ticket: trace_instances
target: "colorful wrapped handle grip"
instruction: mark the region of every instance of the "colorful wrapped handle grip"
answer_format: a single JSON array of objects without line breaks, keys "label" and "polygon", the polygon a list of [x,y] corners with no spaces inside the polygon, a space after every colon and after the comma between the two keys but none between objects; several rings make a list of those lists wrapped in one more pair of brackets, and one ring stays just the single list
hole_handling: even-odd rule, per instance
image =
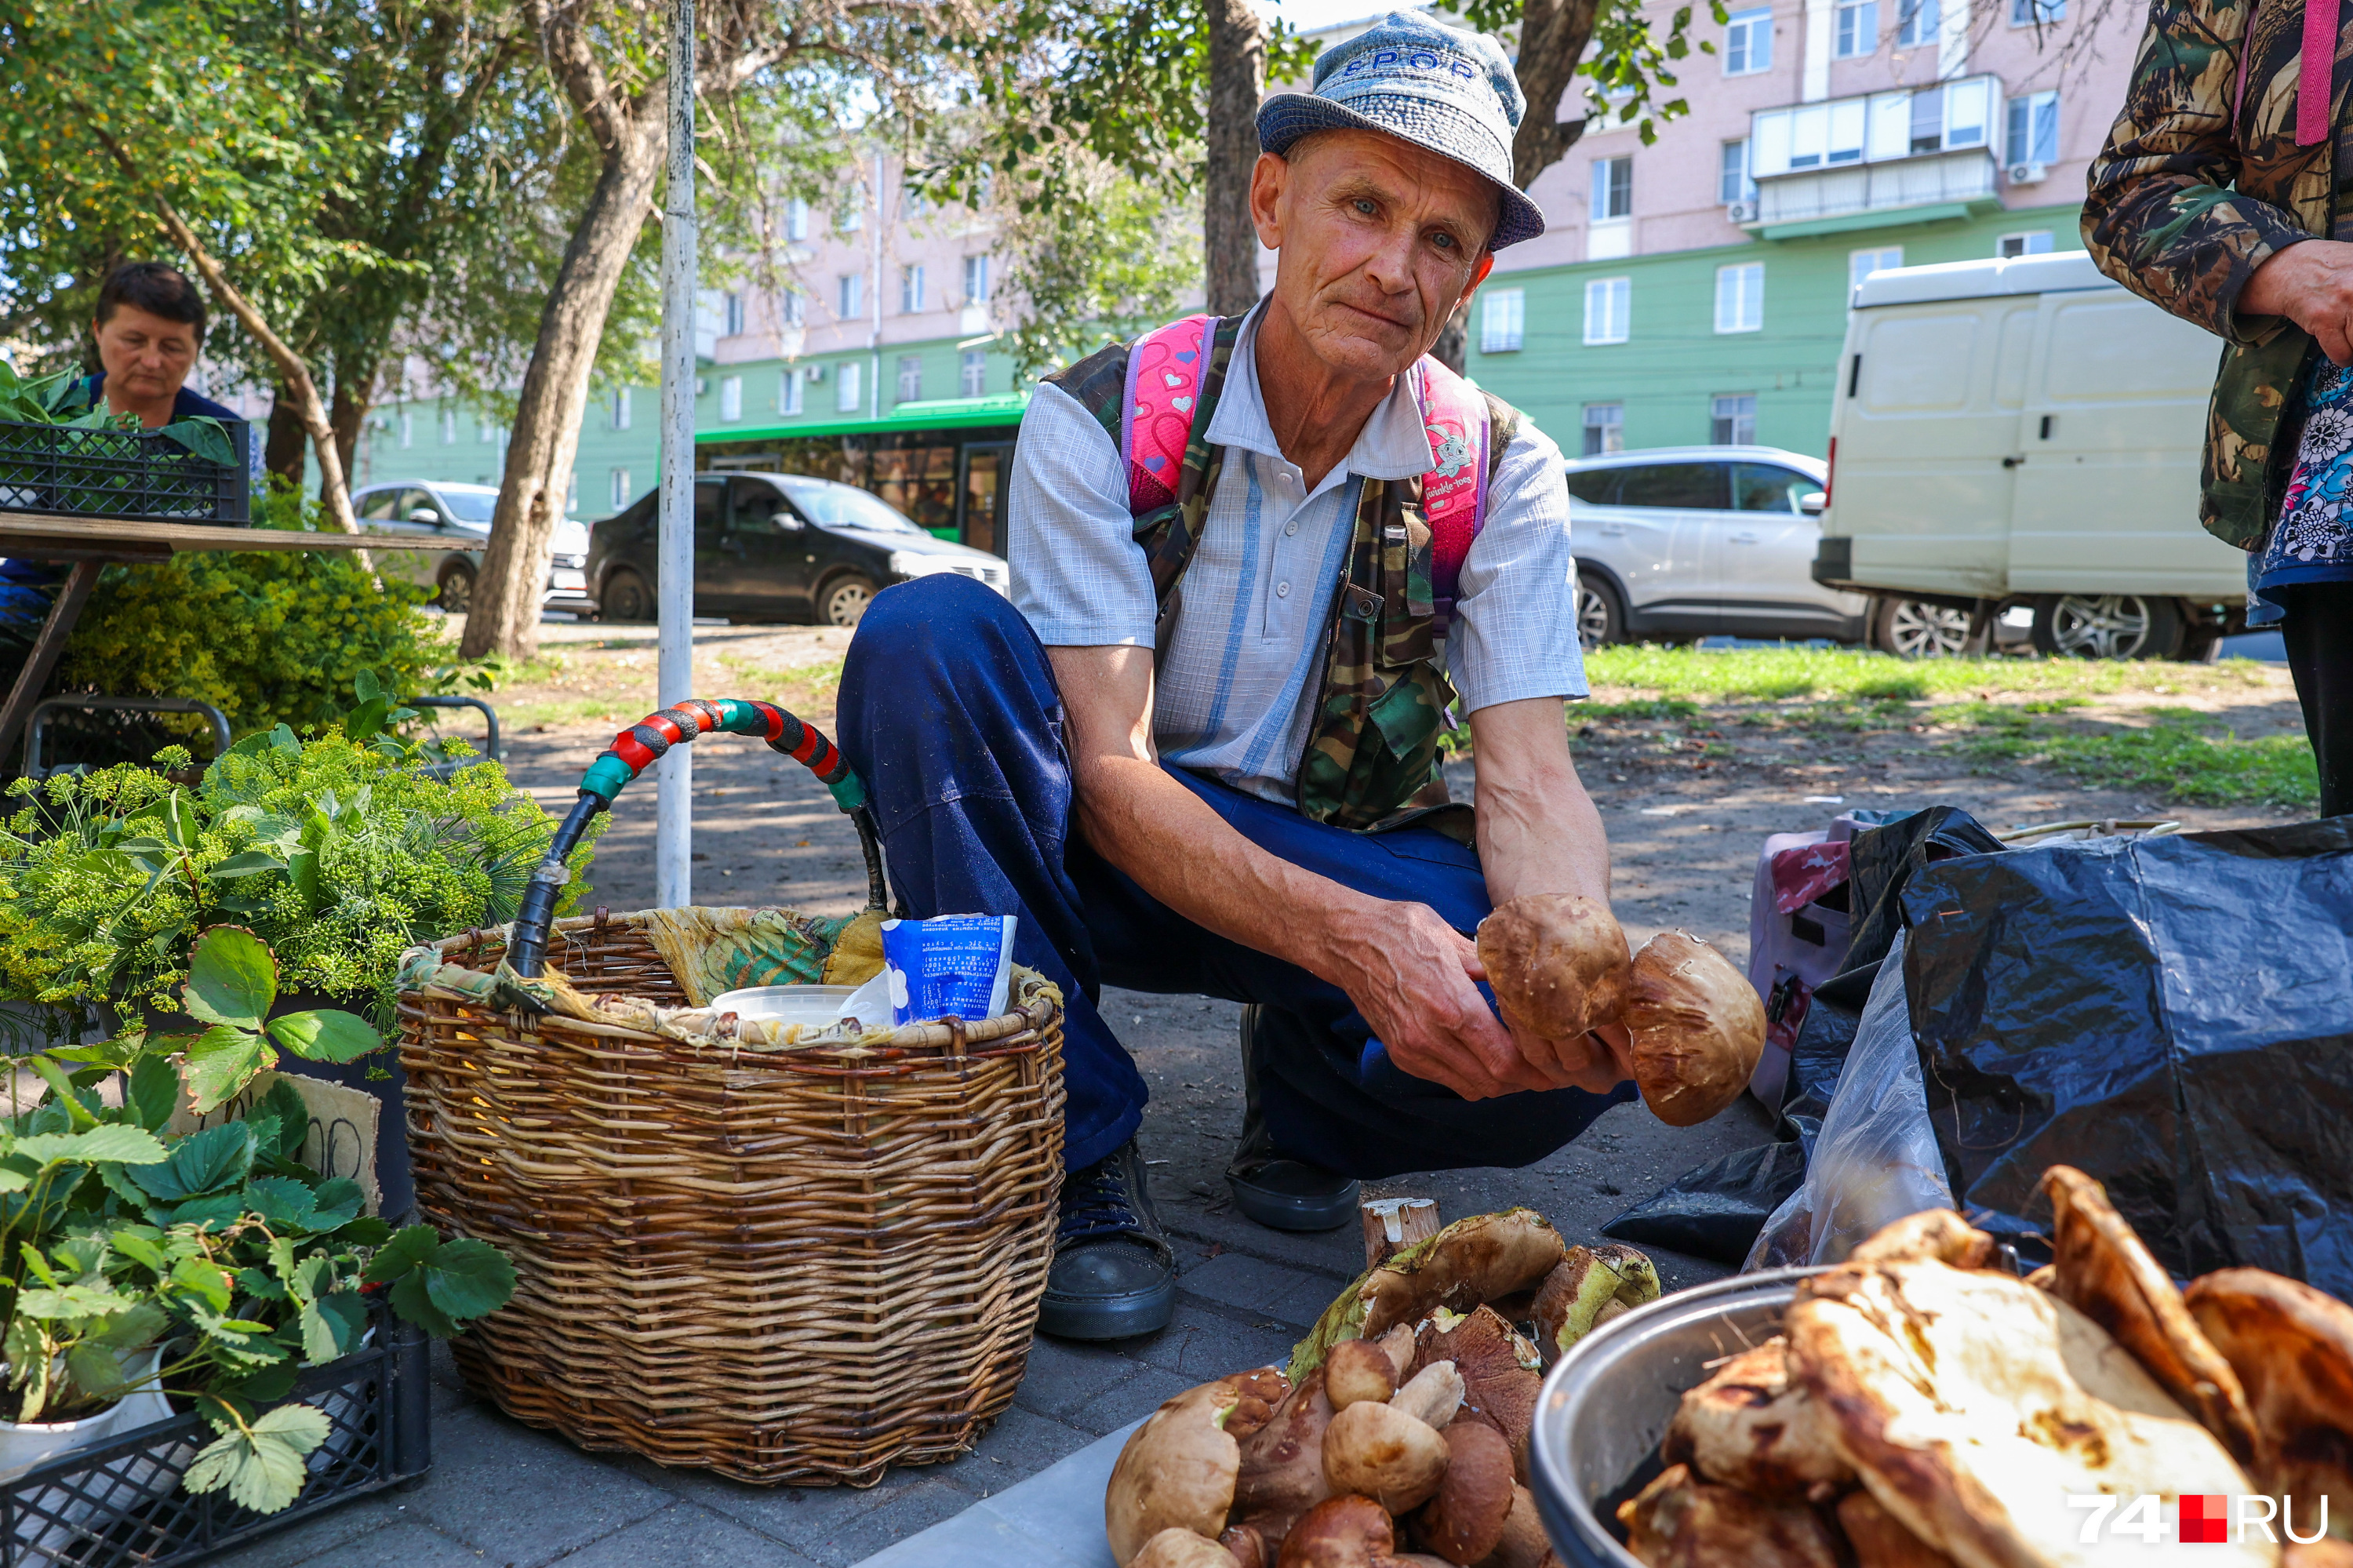
[{"label": "colorful wrapped handle grip", "polygon": [[508,951],[508,965],[522,979],[535,978],[543,966],[554,906],[569,874],[565,863],[595,816],[611,807],[622,789],[674,747],[712,732],[759,737],[772,749],[808,767],[857,828],[868,874],[870,909],[887,908],[888,895],[879,842],[863,786],[839,748],[823,733],[773,704],[741,698],[689,698],[647,716],[617,735],[611,746],[596,758],[581,779],[578,796],[532,878],[519,909]]}]

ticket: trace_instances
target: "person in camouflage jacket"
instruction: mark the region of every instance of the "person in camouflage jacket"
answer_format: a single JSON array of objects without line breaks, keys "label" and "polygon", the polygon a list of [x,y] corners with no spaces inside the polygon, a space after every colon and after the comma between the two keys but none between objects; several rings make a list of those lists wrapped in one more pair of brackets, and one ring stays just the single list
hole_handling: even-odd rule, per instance
[{"label": "person in camouflage jacket", "polygon": [[[2335,0],[2154,0],[2122,109],[2090,170],[2081,232],[2096,265],[2117,282],[2223,339],[2201,461],[2200,523],[2218,537],[2250,553],[2250,622],[2280,622],[2319,768],[2323,814],[2353,810],[2353,509],[2306,507],[2298,522],[2322,521],[2337,538],[2321,549],[2301,535],[2295,559],[2275,547],[2284,502],[2306,500],[2345,483],[2346,451],[2300,448],[2300,439],[2340,426],[2348,378],[2331,374],[2353,356],[2353,207],[2337,196],[2353,172],[2353,108],[2348,108],[2345,63],[2353,43]],[[2308,419],[2316,387],[2333,399],[2327,421]],[[2334,49],[2306,58],[2307,32],[2335,40]]]}]

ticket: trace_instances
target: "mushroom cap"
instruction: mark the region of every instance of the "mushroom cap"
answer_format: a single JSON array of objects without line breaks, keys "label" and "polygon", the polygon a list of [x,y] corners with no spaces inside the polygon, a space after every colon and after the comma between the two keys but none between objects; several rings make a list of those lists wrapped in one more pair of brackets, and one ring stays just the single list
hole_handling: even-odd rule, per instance
[{"label": "mushroom cap", "polygon": [[1690,1464],[1704,1478],[1767,1498],[1803,1499],[1818,1485],[1847,1486],[1854,1482],[1853,1471],[1835,1448],[1834,1429],[1814,1403],[1806,1387],[1788,1373],[1785,1340],[1778,1338],[1727,1360],[1707,1381],[1685,1393],[1662,1446],[1662,1460]]},{"label": "mushroom cap", "polygon": [[1336,1412],[1364,1400],[1385,1404],[1397,1391],[1397,1372],[1388,1353],[1376,1342],[1363,1339],[1341,1341],[1328,1351],[1324,1368],[1327,1395]]},{"label": "mushroom cap", "polygon": [[1992,1236],[1969,1225],[1960,1215],[1948,1208],[1924,1210],[1888,1224],[1855,1247],[1849,1256],[1849,1262],[1874,1264],[1932,1259],[1957,1268],[1982,1268],[1991,1266],[1997,1245]]},{"label": "mushroom cap", "polygon": [[1669,1467],[1635,1498],[1620,1505],[1617,1518],[1628,1526],[1628,1549],[1650,1568],[1715,1568],[1718,1564],[1739,1564],[1741,1568],[1839,1568],[1840,1560],[1830,1531],[1812,1507],[1768,1502],[1731,1488],[1702,1482],[1683,1465]]},{"label": "mushroom cap", "polygon": [[1467,1392],[1462,1379],[1451,1361],[1440,1361],[1422,1367],[1388,1401],[1393,1406],[1440,1431],[1447,1427],[1461,1405]]},{"label": "mushroom cap", "polygon": [[1746,977],[1711,946],[1680,930],[1658,933],[1634,956],[1622,1018],[1631,1036],[1633,1073],[1644,1101],[1662,1121],[1679,1128],[1698,1125],[1721,1112],[1746,1088],[1760,1057],[1767,1030],[1762,1002]]},{"label": "mushroom cap", "polygon": [[1607,1310],[1614,1305],[1621,1311],[1658,1298],[1660,1285],[1655,1267],[1647,1256],[1632,1247],[1612,1243],[1595,1248],[1579,1245],[1569,1247],[1564,1260],[1549,1273],[1535,1298],[1530,1313],[1539,1330],[1539,1347],[1556,1355],[1614,1313]]},{"label": "mushroom cap", "polygon": [[1224,1545],[1189,1531],[1172,1526],[1149,1538],[1130,1568],[1237,1568],[1236,1560]]},{"label": "mushroom cap", "polygon": [[1324,1436],[1335,1415],[1320,1370],[1293,1385],[1274,1408],[1267,1424],[1241,1442],[1240,1468],[1232,1495],[1230,1517],[1235,1523],[1254,1526],[1270,1544],[1282,1542],[1296,1519],[1332,1494],[1322,1463]]},{"label": "mushroom cap", "polygon": [[2292,1528],[2296,1534],[2312,1534],[2317,1519],[2316,1496],[2327,1495],[2332,1529],[2353,1515],[2353,1308],[2307,1285],[2259,1269],[2232,1267],[2193,1280],[2185,1294],[2185,1304],[2204,1335],[2237,1374],[2259,1436],[2253,1471],[2257,1490],[2294,1498]]},{"label": "mushroom cap", "polygon": [[1857,1568],[1957,1568],[1952,1558],[1922,1542],[1866,1490],[1858,1489],[1840,1499],[1834,1510],[1841,1531],[1854,1552]]},{"label": "mushroom cap", "polygon": [[1537,1502],[1526,1487],[1515,1483],[1512,1490],[1512,1502],[1496,1546],[1489,1561],[1490,1568],[1563,1568],[1544,1528]]},{"label": "mushroom cap", "polygon": [[1342,1291],[1319,1319],[1311,1335],[1295,1345],[1289,1375],[1296,1382],[1321,1365],[1332,1344],[1358,1337],[1378,1340],[1398,1324],[1416,1325],[1440,1307],[1461,1313],[1498,1298],[1535,1288],[1564,1258],[1567,1247],[1550,1223],[1532,1209],[1517,1208],[1461,1219],[1379,1264]]},{"label": "mushroom cap", "polygon": [[1499,1544],[1514,1498],[1513,1459],[1508,1444],[1497,1431],[1482,1423],[1467,1422],[1451,1425],[1443,1435],[1449,1459],[1437,1491],[1420,1510],[1413,1534],[1417,1545],[1461,1568],[1482,1562]]},{"label": "mushroom cap", "polygon": [[1527,1447],[1541,1383],[1536,1351],[1492,1308],[1482,1306],[1465,1316],[1435,1315],[1418,1328],[1416,1371],[1440,1361],[1452,1361],[1465,1385],[1464,1403],[1452,1425],[1472,1418],[1493,1425],[1509,1443],[1518,1480],[1527,1481]]},{"label": "mushroom cap", "polygon": [[2238,1374],[2200,1330],[2171,1280],[2125,1219],[2114,1209],[2099,1181],[2071,1167],[2056,1164],[2045,1172],[2042,1186],[2053,1203],[2054,1287],[2056,1294],[2108,1330],[2175,1399],[2207,1426],[2242,1467],[2252,1462],[2259,1440]]},{"label": "mushroom cap", "polygon": [[1335,1493],[1351,1493],[1373,1499],[1394,1515],[1419,1506],[1437,1491],[1449,1464],[1447,1438],[1424,1422],[1388,1404],[1368,1401],[1353,1404],[1336,1413],[1324,1433],[1322,1455],[1326,1480]]},{"label": "mushroom cap", "polygon": [[1346,1495],[1328,1499],[1303,1514],[1284,1539],[1277,1561],[1278,1568],[1390,1568],[1395,1552],[1394,1527],[1389,1514],[1367,1497]]},{"label": "mushroom cap", "polygon": [[1252,1524],[1235,1524],[1219,1533],[1219,1542],[1229,1552],[1239,1568],[1274,1568],[1275,1549],[1268,1544],[1261,1531]]},{"label": "mushroom cap", "polygon": [[1628,946],[1621,927],[1604,904],[1586,896],[1541,894],[1518,896],[1495,908],[1477,928],[1477,949],[1503,1017],[1513,1027],[1546,1040],[1577,1040],[1596,1025],[1614,1021],[1621,1008],[1629,969]]},{"label": "mushroom cap", "polygon": [[1243,1378],[1226,1378],[1188,1390],[1164,1403],[1128,1439],[1115,1462],[1105,1493],[1105,1532],[1116,1563],[1130,1568],[1151,1538],[1173,1527],[1211,1539],[1223,1528],[1235,1495],[1240,1456],[1236,1439],[1225,1430],[1225,1420],[1245,1396]]}]

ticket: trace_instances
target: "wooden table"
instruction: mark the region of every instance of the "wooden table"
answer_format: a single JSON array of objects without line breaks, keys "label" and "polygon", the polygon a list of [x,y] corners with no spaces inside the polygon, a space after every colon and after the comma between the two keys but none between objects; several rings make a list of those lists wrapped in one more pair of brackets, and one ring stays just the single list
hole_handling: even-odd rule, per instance
[{"label": "wooden table", "polygon": [[448,550],[448,538],[425,535],[298,531],[0,511],[0,557],[69,562],[72,567],[35,640],[27,660],[0,707],[0,758],[7,757],[81,613],[100,566],[111,562],[157,562],[188,552]]}]

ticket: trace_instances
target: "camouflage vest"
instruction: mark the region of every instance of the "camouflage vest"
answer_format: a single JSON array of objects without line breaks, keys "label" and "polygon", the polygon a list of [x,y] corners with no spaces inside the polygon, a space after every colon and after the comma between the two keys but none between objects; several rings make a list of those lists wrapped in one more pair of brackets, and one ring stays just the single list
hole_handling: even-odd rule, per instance
[{"label": "camouflage vest", "polygon": [[[1358,493],[1353,535],[1329,617],[1323,673],[1295,784],[1296,808],[1309,819],[1366,832],[1419,824],[1471,843],[1471,808],[1450,800],[1440,749],[1456,694],[1438,661],[1461,561],[1482,519],[1486,485],[1517,429],[1518,413],[1486,393],[1468,399],[1468,386],[1427,357],[1406,375],[1439,463],[1432,472],[1398,481],[1364,480]],[[1181,609],[1181,579],[1198,547],[1224,455],[1207,437],[1243,317],[1197,317],[1103,349],[1049,378],[1102,421],[1130,469],[1133,535],[1145,551],[1159,611],[1157,651],[1165,658]],[[1165,377],[1137,397],[1137,377]]]}]

